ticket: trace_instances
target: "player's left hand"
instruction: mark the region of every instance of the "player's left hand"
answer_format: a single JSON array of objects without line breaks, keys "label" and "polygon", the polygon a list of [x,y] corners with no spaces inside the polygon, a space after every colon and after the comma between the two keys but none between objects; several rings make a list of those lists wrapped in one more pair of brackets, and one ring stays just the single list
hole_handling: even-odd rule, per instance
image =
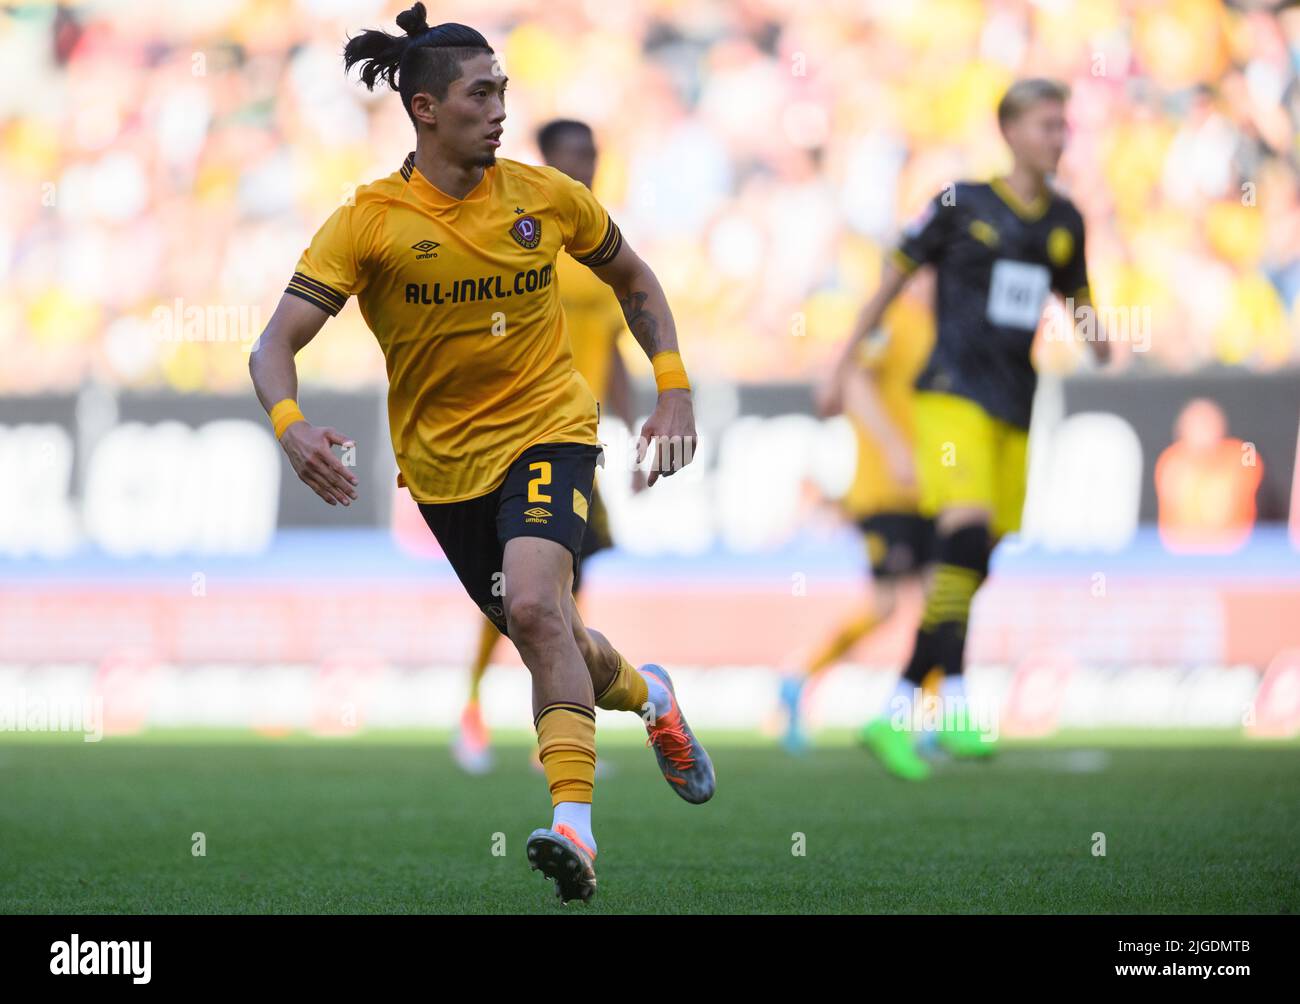
[{"label": "player's left hand", "polygon": [[689,390],[671,389],[660,393],[655,410],[643,426],[638,440],[636,457],[638,465],[642,463],[648,451],[653,451],[647,486],[652,486],[660,476],[670,476],[690,462],[694,455],[696,435],[691,394]]}]

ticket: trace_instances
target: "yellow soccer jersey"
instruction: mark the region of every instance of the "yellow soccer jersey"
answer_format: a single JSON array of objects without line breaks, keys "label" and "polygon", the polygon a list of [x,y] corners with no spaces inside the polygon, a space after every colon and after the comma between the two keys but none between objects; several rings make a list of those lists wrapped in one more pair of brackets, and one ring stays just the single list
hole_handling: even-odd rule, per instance
[{"label": "yellow soccer jersey", "polygon": [[384,354],[389,378],[388,413],[399,478],[417,502],[456,502],[486,494],[502,481],[511,463],[531,445],[558,441],[598,445],[596,398],[573,366],[569,337],[555,279],[555,260],[562,246],[588,267],[609,263],[623,244],[619,229],[586,187],[554,169],[498,159],[463,200],[441,192],[417,170],[412,152],[398,172],[357,189],[354,201],[333,212],[302,255],[287,290],[335,315],[352,294]]},{"label": "yellow soccer jersey", "polygon": [[[868,379],[872,381],[887,415],[904,433],[910,446],[914,441],[913,398],[915,381],[927,361],[934,342],[933,316],[925,306],[911,299],[904,298],[895,302],[886,314],[883,325],[885,333],[864,341],[859,359]],[[852,422],[858,443],[857,465],[853,482],[844,500],[845,507],[856,520],[880,512],[911,512],[917,507],[917,490],[900,485],[890,472],[881,447],[861,422],[854,418]]]},{"label": "yellow soccer jersey", "polygon": [[574,367],[584,378],[598,401],[603,401],[606,393],[612,360],[619,336],[625,329],[625,320],[617,299],[609,286],[587,268],[577,262],[566,252],[557,258],[556,271],[560,295],[570,336]]}]

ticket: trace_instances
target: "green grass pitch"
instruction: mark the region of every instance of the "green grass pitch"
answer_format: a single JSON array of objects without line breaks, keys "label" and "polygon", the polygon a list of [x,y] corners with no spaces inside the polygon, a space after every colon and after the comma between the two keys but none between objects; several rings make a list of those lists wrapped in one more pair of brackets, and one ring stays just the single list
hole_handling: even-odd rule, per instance
[{"label": "green grass pitch", "polygon": [[[595,813],[600,891],[592,904],[562,907],[523,855],[527,833],[551,819],[544,783],[528,764],[523,733],[498,746],[496,772],[478,779],[461,775],[448,758],[445,735],[384,732],[336,740],[208,732],[164,732],[87,744],[77,737],[0,735],[0,913],[554,913],[793,912],[1045,913],[1210,912],[1295,913],[1300,907],[1300,743],[1253,743],[1220,734],[1075,734],[1040,743],[1006,743],[992,763],[941,763],[931,781],[913,786],[887,778],[839,733],[796,760],[754,734],[707,735],[719,774],[718,795],[704,807],[677,799],[633,736],[613,733],[600,750],[612,773],[597,782]],[[206,856],[191,854],[194,833],[205,834]],[[1105,834],[1106,856],[1092,854],[1096,833]]]}]

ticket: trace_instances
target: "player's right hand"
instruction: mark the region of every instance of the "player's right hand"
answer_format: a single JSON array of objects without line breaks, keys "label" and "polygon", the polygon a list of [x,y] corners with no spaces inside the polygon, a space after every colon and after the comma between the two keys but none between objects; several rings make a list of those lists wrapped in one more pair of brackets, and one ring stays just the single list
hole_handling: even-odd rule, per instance
[{"label": "player's right hand", "polygon": [[332,428],[314,426],[305,421],[298,421],[288,427],[280,438],[280,442],[299,478],[329,504],[334,505],[341,503],[347,507],[357,496],[355,486],[358,480],[332,451],[332,445],[353,446],[353,441]]}]

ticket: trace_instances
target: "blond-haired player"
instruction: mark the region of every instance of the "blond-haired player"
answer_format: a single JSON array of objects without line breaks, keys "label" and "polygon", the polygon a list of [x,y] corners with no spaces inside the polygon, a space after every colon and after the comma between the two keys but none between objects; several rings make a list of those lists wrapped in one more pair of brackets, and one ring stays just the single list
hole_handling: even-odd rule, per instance
[{"label": "blond-haired player", "polygon": [[[916,384],[914,407],[920,510],[936,520],[935,560],[922,619],[903,681],[915,692],[932,669],[942,670],[945,719],[936,741],[955,757],[988,756],[994,746],[969,712],[963,678],[965,642],[972,599],[988,573],[990,554],[1000,537],[1019,528],[1026,484],[1028,430],[1036,380],[1030,352],[1046,301],[1053,294],[1073,299],[1077,310],[1091,310],[1084,250],[1084,222],[1074,205],[1050,185],[1067,140],[1066,89],[1055,81],[1032,79],[1014,83],[998,105],[998,123],[1013,158],[1010,173],[985,183],[961,182],[940,191],[908,230],[885,267],[880,287],[864,309],[836,369],[851,370],[856,353],[912,273],[922,266],[933,266],[937,277],[935,346]],[[897,714],[868,723],[863,736],[883,761],[898,763],[915,754],[910,714]],[[1108,358],[1108,343],[1098,339],[1091,343],[1099,360]]]}]

